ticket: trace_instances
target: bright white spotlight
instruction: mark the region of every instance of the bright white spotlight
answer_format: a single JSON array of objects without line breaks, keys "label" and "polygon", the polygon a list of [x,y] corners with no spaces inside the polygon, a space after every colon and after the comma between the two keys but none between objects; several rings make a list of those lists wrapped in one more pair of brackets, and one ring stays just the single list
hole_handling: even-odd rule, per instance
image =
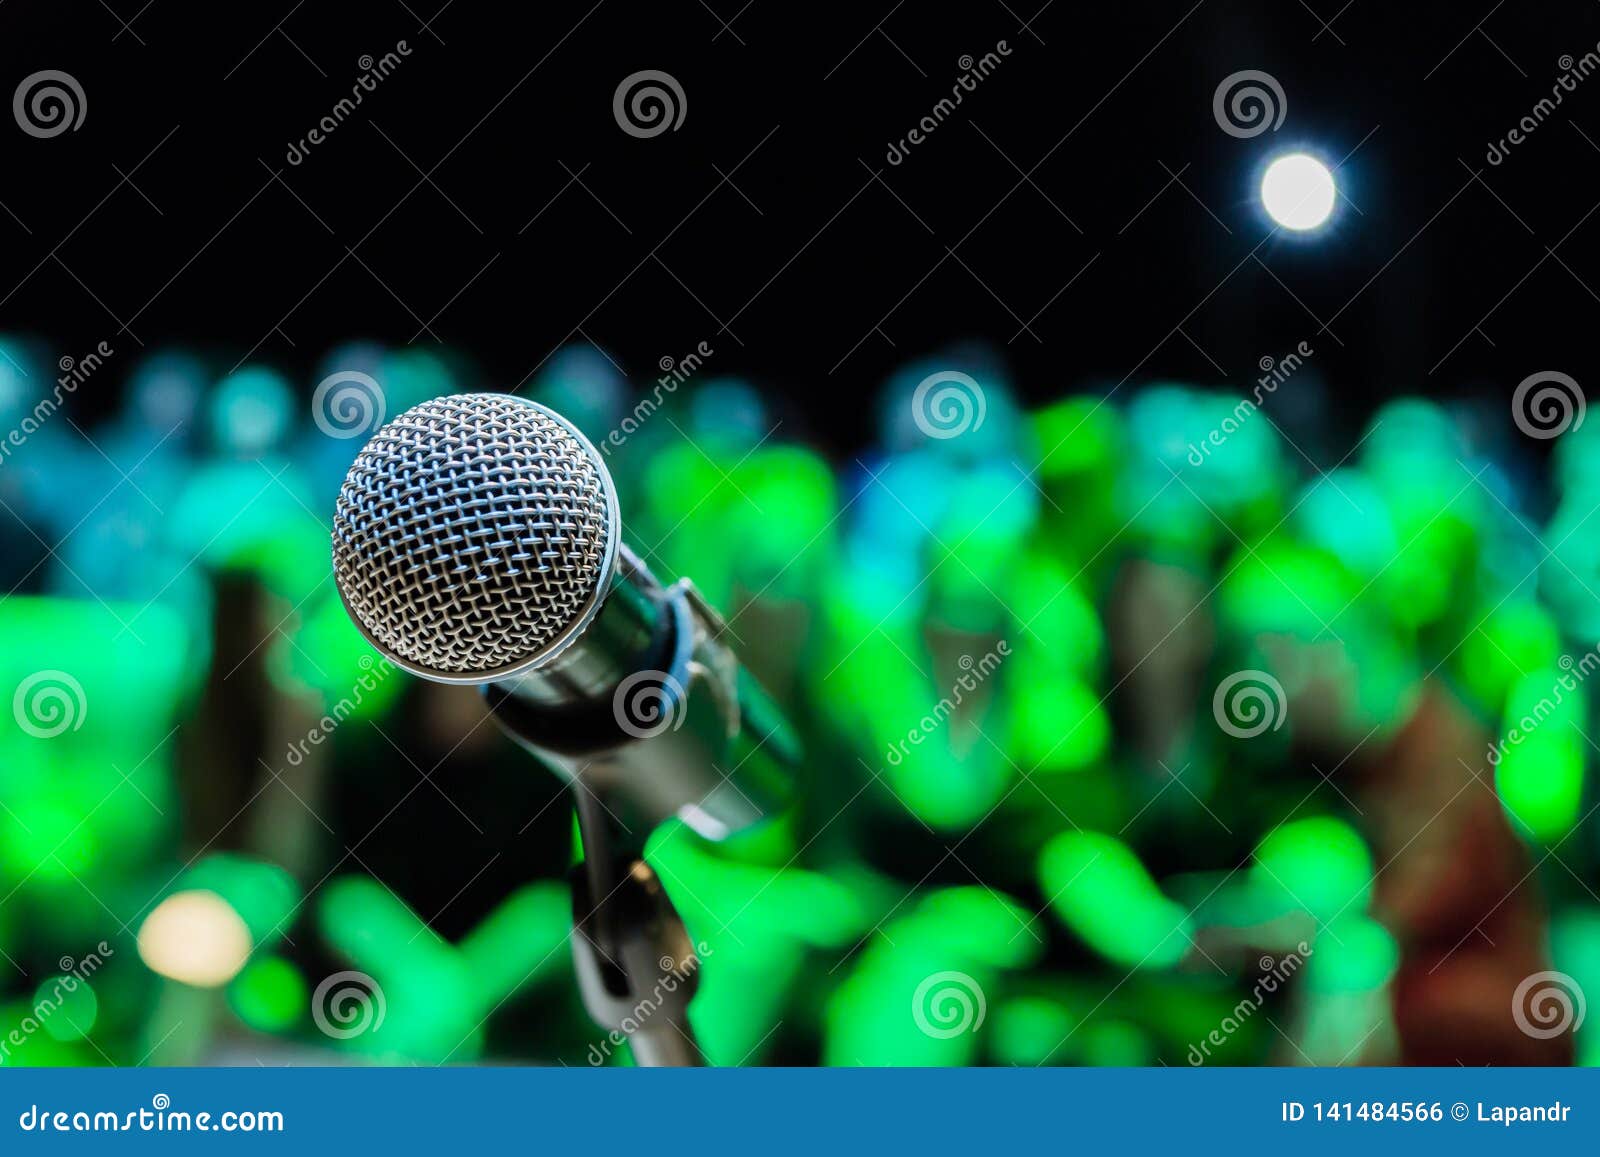
[{"label": "bright white spotlight", "polygon": [[1263,206],[1275,222],[1291,231],[1307,231],[1322,225],[1332,213],[1337,198],[1333,175],[1323,163],[1308,154],[1296,153],[1277,158],[1268,167],[1262,179],[1261,196]]}]

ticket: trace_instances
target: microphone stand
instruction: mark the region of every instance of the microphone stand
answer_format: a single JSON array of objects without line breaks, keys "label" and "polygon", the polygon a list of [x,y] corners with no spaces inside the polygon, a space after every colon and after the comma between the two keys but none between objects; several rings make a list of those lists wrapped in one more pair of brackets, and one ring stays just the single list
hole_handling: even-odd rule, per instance
[{"label": "microphone stand", "polygon": [[612,808],[620,802],[612,792],[610,803],[581,779],[575,781],[576,807],[584,860],[571,874],[574,921],[573,952],[579,988],[588,1013],[598,1026],[627,1039],[638,1066],[699,1066],[705,1063],[687,1018],[687,1006],[697,988],[699,962],[685,926],[652,869],[642,857],[642,836],[633,834]]},{"label": "microphone stand", "polygon": [[[726,624],[686,579],[665,587],[625,548],[621,557],[630,584],[613,592],[589,631],[594,640],[579,659],[541,671],[520,683],[485,683],[482,694],[500,726],[523,747],[573,786],[584,861],[572,873],[575,967],[585,1007],[598,1026],[627,1039],[640,1066],[685,1066],[705,1064],[687,1021],[687,1006],[697,987],[699,960],[685,926],[643,853],[644,840],[654,825],[673,815],[706,839],[719,840],[761,819],[788,795],[784,780],[799,758],[798,742],[778,708],[753,680],[742,677],[737,660],[721,638]],[[646,676],[658,697],[648,729],[626,727],[625,691]]]}]

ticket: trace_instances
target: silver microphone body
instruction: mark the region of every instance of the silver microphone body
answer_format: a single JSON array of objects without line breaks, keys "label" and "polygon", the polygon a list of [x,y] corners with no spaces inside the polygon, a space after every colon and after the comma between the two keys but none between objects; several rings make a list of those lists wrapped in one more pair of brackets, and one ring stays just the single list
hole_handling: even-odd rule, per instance
[{"label": "silver microphone body", "polygon": [[400,415],[373,436],[350,470],[336,506],[333,533],[334,570],[342,598],[359,630],[392,662],[426,679],[479,685],[502,727],[560,775],[634,811],[647,826],[674,815],[708,838],[722,839],[764,817],[787,797],[788,768],[798,760],[798,744],[775,705],[741,667],[724,640],[725,623],[686,579],[664,586],[622,541],[615,490],[602,458],[581,432],[546,407],[511,395],[477,394],[434,399]]},{"label": "silver microphone body", "polygon": [[484,693],[502,726],[520,743],[565,778],[613,799],[620,794],[650,824],[674,815],[706,838],[721,840],[758,821],[788,798],[786,769],[798,761],[798,745],[775,704],[745,672],[722,639],[725,623],[686,579],[664,588],[633,553],[623,546],[613,588],[582,635],[550,663],[486,686]]}]

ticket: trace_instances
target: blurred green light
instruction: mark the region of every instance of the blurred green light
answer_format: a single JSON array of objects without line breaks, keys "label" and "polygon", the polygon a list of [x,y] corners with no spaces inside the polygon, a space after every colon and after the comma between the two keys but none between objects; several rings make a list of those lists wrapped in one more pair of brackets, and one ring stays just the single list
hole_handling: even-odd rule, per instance
[{"label": "blurred green light", "polygon": [[1328,815],[1289,821],[1269,832],[1256,847],[1254,871],[1263,888],[1278,887],[1287,900],[1324,922],[1346,911],[1362,914],[1370,897],[1373,867],[1367,844],[1349,824]]},{"label": "blurred green light", "polygon": [[96,1022],[99,1006],[95,992],[89,983],[73,975],[60,975],[46,980],[34,993],[33,1003],[34,1013],[47,1032],[56,1040],[64,1042],[76,1041],[88,1036]]},{"label": "blurred green light", "polygon": [[1041,409],[1031,417],[1031,424],[1042,454],[1040,474],[1046,479],[1069,477],[1106,469],[1113,464],[1123,441],[1119,412],[1099,399],[1084,396],[1065,399]]},{"label": "blurred green light", "polygon": [[1146,1032],[1137,1025],[1127,1020],[1096,1020],[1087,1025],[1079,1035],[1082,1039],[1078,1042],[1086,1064],[1113,1067],[1143,1067],[1153,1064],[1155,1057],[1152,1043]]},{"label": "blurred green light", "polygon": [[247,366],[230,375],[211,394],[208,404],[212,435],[217,446],[241,457],[254,458],[281,442],[289,431],[295,410],[293,396],[284,378],[275,371],[259,366]]},{"label": "blurred green light", "polygon": [[1535,602],[1525,599],[1513,599],[1493,608],[1473,632],[1467,635],[1453,659],[1456,678],[1471,689],[1480,703],[1496,712],[1503,706],[1513,687],[1527,671],[1551,667],[1557,662],[1560,646],[1559,628],[1551,615]]},{"label": "blurred green light", "polygon": [[991,1059],[997,1064],[1037,1066],[1060,1058],[1057,1051],[1079,1023],[1060,1003],[1041,997],[1019,997],[1008,1001],[995,1010],[990,1040]]},{"label": "blurred green light", "polygon": [[[308,686],[317,690],[324,708],[341,712],[339,718],[381,719],[405,690],[408,680],[404,673],[382,658],[354,625],[341,600],[330,591],[326,597],[311,603],[297,627],[273,647],[269,673],[280,687],[293,691]],[[290,758],[286,752],[278,758]]]},{"label": "blurred green light", "polygon": [[206,890],[221,896],[243,920],[257,949],[270,945],[282,935],[301,902],[300,889],[290,874],[276,864],[233,853],[216,853],[201,859],[176,882],[174,891]]},{"label": "blurred green light", "polygon": [[1028,661],[1020,659],[1007,688],[1011,707],[1013,730],[1006,750],[1025,770],[1051,773],[1080,771],[1093,766],[1106,757],[1113,737],[1110,717],[1096,692],[1078,680],[1062,678],[1029,678]]},{"label": "blurred green light", "polygon": [[1175,965],[1186,955],[1190,941],[1190,924],[1184,909],[1163,895],[1136,855],[1128,846],[1110,835],[1089,831],[1072,831],[1057,836],[1046,845],[1039,859],[1039,885],[1064,923],[1098,953],[1125,967],[1160,969]]},{"label": "blurred green light", "polygon": [[1308,640],[1327,636],[1329,626],[1337,633],[1340,623],[1333,620],[1351,610],[1352,601],[1360,597],[1360,588],[1330,555],[1278,536],[1247,551],[1242,550],[1226,574],[1220,594],[1221,611],[1226,625],[1241,634],[1282,633]]},{"label": "blurred green light", "polygon": [[309,992],[305,980],[293,964],[279,956],[263,956],[251,961],[230,984],[226,992],[229,1005],[247,1026],[260,1032],[281,1033],[289,1031],[304,1017],[309,1006]]},{"label": "blurred green light", "polygon": [[380,1029],[353,1037],[344,1044],[363,1051],[414,1057],[441,1063],[447,1059],[470,1061],[481,1051],[483,1022],[481,997],[471,969],[462,954],[445,942],[402,901],[378,881],[358,876],[336,878],[323,888],[317,921],[326,941],[358,969],[373,976],[384,997],[385,1019]]},{"label": "blurred green light", "polygon": [[543,881],[525,886],[504,900],[457,944],[467,969],[475,979],[479,1002],[485,1013],[523,988],[570,967],[570,953],[564,950],[571,932],[573,913],[569,890],[563,883]]},{"label": "blurred green light", "polygon": [[1585,747],[1585,698],[1579,682],[1583,673],[1554,667],[1533,671],[1516,682],[1508,696],[1505,730],[1497,745],[1495,783],[1504,808],[1538,840],[1553,841],[1565,835],[1578,820],[1583,794]]},{"label": "blurred green light", "polygon": [[976,885],[969,887],[943,888],[928,894],[917,907],[918,925],[945,947],[967,959],[994,966],[1010,968],[1023,967],[1038,959],[1044,948],[1044,932],[1033,915],[1019,904],[986,887]]},{"label": "blurred green light", "polygon": [[775,937],[822,946],[840,946],[862,932],[870,923],[853,890],[821,874],[792,867],[772,867],[726,860],[675,820],[659,826],[646,846],[646,859],[654,865],[691,930],[726,927],[741,939]]},{"label": "blurred green light", "polygon": [[1393,935],[1380,923],[1364,916],[1347,914],[1337,919],[1317,937],[1307,969],[1307,983],[1318,993],[1375,992],[1388,984],[1400,965],[1400,947]]}]

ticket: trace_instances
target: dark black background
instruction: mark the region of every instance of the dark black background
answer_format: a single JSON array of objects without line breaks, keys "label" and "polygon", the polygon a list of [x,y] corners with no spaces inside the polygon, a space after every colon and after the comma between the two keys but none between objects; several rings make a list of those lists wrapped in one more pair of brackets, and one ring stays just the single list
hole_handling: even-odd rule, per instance
[{"label": "dark black background", "polygon": [[[1583,380],[1600,308],[1593,211],[1600,198],[1600,79],[1590,78],[1498,168],[1484,154],[1600,36],[1600,5],[1291,0],[1097,4],[1005,2],[800,5],[768,0],[511,4],[429,0],[202,5],[166,0],[9,0],[0,6],[0,88],[44,67],[71,72],[87,92],[88,116],[80,130],[42,141],[0,124],[0,329],[41,334],[71,354],[108,338],[119,352],[189,343],[231,365],[247,354],[290,370],[308,389],[317,358],[336,342],[358,337],[446,344],[467,352],[492,388],[516,388],[564,343],[594,341],[636,378],[708,341],[720,372],[741,372],[788,401],[797,434],[847,449],[871,435],[870,395],[897,364],[966,337],[1002,346],[1027,399],[1173,376],[1205,383],[1248,383],[1258,361],[1308,339],[1353,429],[1375,401],[1400,393],[1505,395],[1531,371],[1559,368]],[[1336,160],[1348,198],[1334,230],[1314,241],[1266,237],[1252,183],[1266,157],[1298,144]],[[672,73],[688,96],[682,128],[648,140],[625,135],[612,117],[612,95],[622,77],[646,67]],[[1281,129],[1243,141],[1221,132],[1211,112],[1220,79],[1247,67],[1272,73],[1288,95]],[[1003,39],[1012,54],[903,165],[884,155],[955,84],[963,54],[981,56]],[[412,55],[300,166],[285,151],[352,89],[364,54],[381,57],[403,39]],[[109,376],[82,405],[104,404]]]}]

